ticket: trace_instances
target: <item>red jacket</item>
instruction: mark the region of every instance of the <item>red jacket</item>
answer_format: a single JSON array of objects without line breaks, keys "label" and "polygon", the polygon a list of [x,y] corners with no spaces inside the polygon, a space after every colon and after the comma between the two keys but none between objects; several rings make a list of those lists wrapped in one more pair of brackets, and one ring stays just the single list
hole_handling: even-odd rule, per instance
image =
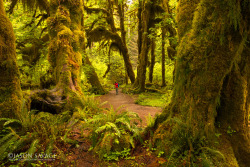
[{"label": "red jacket", "polygon": [[116,83],[114,84],[117,89],[118,87],[118,83]]}]

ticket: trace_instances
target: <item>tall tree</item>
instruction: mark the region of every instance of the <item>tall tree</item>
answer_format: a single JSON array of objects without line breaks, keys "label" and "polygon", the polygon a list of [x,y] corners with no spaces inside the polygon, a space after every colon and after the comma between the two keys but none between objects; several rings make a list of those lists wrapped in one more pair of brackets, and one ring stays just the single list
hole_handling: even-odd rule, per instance
[{"label": "tall tree", "polygon": [[[135,79],[135,77],[130,59],[128,52],[126,40],[126,36],[124,18],[125,18],[124,13],[125,2],[123,1],[115,1],[107,0],[105,9],[101,8],[93,8],[85,7],[86,11],[90,13],[96,12],[98,13],[102,13],[107,16],[105,16],[106,22],[109,26],[107,28],[100,24],[98,26],[98,22],[96,19],[93,23],[91,29],[87,32],[88,40],[94,42],[104,40],[102,39],[108,40],[112,40],[112,41],[118,48],[122,54],[123,57],[126,70],[131,83],[134,83]],[[114,5],[117,7],[118,11],[120,25],[120,29],[121,35],[119,35],[118,29],[115,24],[114,17]],[[94,25],[97,24],[96,26]]]},{"label": "tall tree", "polygon": [[14,118],[18,115],[21,109],[22,98],[22,94],[20,86],[19,73],[16,61],[15,37],[12,25],[8,18],[7,18],[4,7],[3,0],[0,0],[0,117]]},{"label": "tall tree", "polygon": [[166,31],[164,27],[162,27],[162,85],[163,87],[166,86],[165,75],[165,39]]},{"label": "tall tree", "polygon": [[[90,84],[92,85],[92,89],[94,93],[99,94],[105,94],[106,92],[102,85],[101,84],[98,77],[97,72],[96,74],[95,69],[89,59],[88,55],[86,53],[86,48],[85,41],[84,39],[82,46],[83,52],[84,54],[82,64],[83,62],[83,69],[86,76]],[[85,32],[85,26],[84,15],[82,21],[81,26],[81,30]],[[83,0],[83,5],[85,5],[85,1]]]},{"label": "tall tree", "polygon": [[[189,136],[186,142],[185,139],[179,139],[187,143],[182,149],[191,153],[198,150],[202,147],[207,146],[204,142],[197,146],[197,142],[206,138],[210,144],[214,140],[216,131],[222,132],[221,143],[224,147],[219,150],[224,154],[229,166],[249,166],[250,162],[250,137],[248,132],[249,98],[249,69],[250,65],[249,56],[249,45],[250,23],[249,19],[250,13],[250,5],[248,1],[232,0],[197,0],[193,1],[185,0],[180,0],[178,7],[177,19],[178,25],[179,45],[177,53],[177,63],[176,67],[174,91],[171,103],[156,121],[156,127],[158,127],[155,137],[169,133],[169,138],[165,140],[165,144],[173,139],[174,134],[182,131],[181,127],[185,129],[185,136]],[[228,127],[236,131],[232,136],[228,136],[227,131]],[[172,124],[165,119],[175,117],[167,120],[181,120]],[[216,128],[215,124],[221,124]]]},{"label": "tall tree", "polygon": [[[82,63],[81,45],[84,40],[84,34],[81,30],[81,25],[83,17],[83,5],[82,0],[49,0],[51,1],[44,0],[40,0],[32,1],[24,0],[20,2],[22,2],[24,6],[29,8],[29,9],[33,10],[39,7],[40,10],[44,10],[49,13],[49,17],[47,21],[48,30],[50,38],[50,42],[48,50],[48,58],[50,63],[53,70],[53,76],[55,80],[56,86],[53,90],[43,90],[32,92],[31,99],[32,99],[31,106],[39,110],[52,112],[54,113],[63,111],[62,109],[68,110],[70,108],[72,109],[78,107],[71,104],[75,101],[78,101],[80,106],[81,97],[80,78],[80,67]],[[18,0],[12,0],[11,9],[17,4]]]},{"label": "tall tree", "polygon": [[150,41],[149,37],[148,37],[150,25],[151,25],[152,21],[155,18],[151,15],[155,13],[153,12],[152,11],[152,6],[153,1],[149,0],[146,0],[141,2],[140,7],[142,8],[140,14],[138,12],[138,16],[140,15],[141,19],[142,25],[138,24],[140,25],[138,26],[142,26],[141,32],[142,31],[141,33],[139,29],[139,35],[140,35],[142,35],[141,39],[140,41],[140,36],[139,36],[138,41],[138,42],[142,44],[138,44],[139,48],[138,64],[137,69],[137,76],[136,81],[134,86],[136,87],[139,92],[144,92],[145,90],[146,71],[146,67],[148,62],[148,53],[149,49]]},{"label": "tall tree", "polygon": [[156,44],[155,43],[155,39],[151,39],[150,47],[151,49],[151,59],[149,69],[149,82],[152,83],[153,81],[153,73],[155,62],[155,50]]}]

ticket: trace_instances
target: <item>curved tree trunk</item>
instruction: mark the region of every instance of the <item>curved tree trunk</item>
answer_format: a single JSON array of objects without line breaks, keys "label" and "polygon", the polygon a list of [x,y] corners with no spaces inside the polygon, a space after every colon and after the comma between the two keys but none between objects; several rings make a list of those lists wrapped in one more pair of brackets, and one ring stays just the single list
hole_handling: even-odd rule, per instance
[{"label": "curved tree trunk", "polygon": [[12,25],[6,15],[3,3],[3,0],[0,0],[0,117],[13,118],[17,117],[20,113],[22,100],[22,94],[20,84],[19,73],[16,61],[15,37]]},{"label": "curved tree trunk", "polygon": [[[86,75],[89,82],[92,86],[93,90],[94,93],[99,94],[105,94],[106,92],[104,88],[102,86],[99,80],[97,73],[96,73],[94,68],[91,63],[86,53],[85,41],[84,40],[82,46],[83,52],[85,55],[85,59],[83,59],[83,67],[85,74]],[[81,20],[82,30],[83,32],[84,30],[84,24],[85,26],[84,18],[84,14]],[[84,0],[83,0],[83,4],[85,3]],[[106,73],[105,74],[106,76]]]},{"label": "curved tree trunk", "polygon": [[123,57],[125,64],[125,68],[127,72],[127,74],[129,77],[131,81],[131,83],[134,83],[135,81],[135,76],[133,71],[132,64],[131,64],[129,56],[128,51],[126,40],[126,34],[124,22],[125,17],[124,14],[124,10],[125,6],[123,1],[119,2],[117,1],[119,0],[116,0],[116,4],[118,8],[119,17],[120,21],[121,37],[122,43],[122,47],[121,45],[122,49],[121,48],[123,56]]},{"label": "curved tree trunk", "polygon": [[[158,123],[165,121],[168,116],[177,117],[185,124],[188,130],[186,131],[190,136],[188,144],[187,151],[194,152],[194,143],[191,142],[192,139],[201,139],[205,137],[210,144],[214,141],[216,129],[215,123],[219,123],[223,126],[217,129],[224,132],[221,145],[225,144],[228,139],[231,142],[221,153],[229,152],[233,148],[234,154],[225,155],[225,158],[233,160],[236,156],[239,165],[244,167],[249,165],[250,150],[249,135],[247,131],[249,108],[249,68],[250,64],[249,59],[249,51],[246,47],[247,36],[249,36],[250,24],[248,19],[249,15],[249,4],[242,1],[212,0],[196,0],[194,1],[184,0],[179,1],[177,19],[178,23],[179,45],[177,55],[175,82],[174,90],[171,104],[156,121],[156,126],[162,125]],[[236,132],[229,136],[224,130],[230,126]],[[157,133],[162,133],[161,130],[164,126],[159,126]],[[176,124],[170,126],[177,127],[176,131],[181,130]],[[237,164],[229,164],[232,162],[227,162],[229,166],[237,166]]]}]

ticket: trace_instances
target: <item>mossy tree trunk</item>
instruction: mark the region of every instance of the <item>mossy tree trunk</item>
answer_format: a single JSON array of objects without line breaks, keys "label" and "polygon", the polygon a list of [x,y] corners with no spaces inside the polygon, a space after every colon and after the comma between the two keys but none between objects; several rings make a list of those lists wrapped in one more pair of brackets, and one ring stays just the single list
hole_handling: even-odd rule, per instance
[{"label": "mossy tree trunk", "polygon": [[31,107],[40,110],[51,110],[52,113],[56,113],[61,112],[67,110],[75,110],[76,108],[83,107],[81,101],[81,93],[82,95],[80,84],[80,68],[82,64],[81,46],[84,42],[84,34],[81,30],[81,24],[83,13],[83,5],[82,0],[77,0],[73,1],[69,0],[50,0],[50,16],[47,20],[48,28],[50,39],[49,49],[48,54],[48,58],[50,63],[53,70],[53,76],[55,80],[56,86],[53,90],[47,91],[47,90],[35,92],[32,95],[32,100]]},{"label": "mossy tree trunk", "polygon": [[92,86],[93,92],[97,94],[105,94],[106,92],[103,88],[96,73],[94,68],[91,63],[87,55],[85,55],[85,58],[83,62],[83,66],[84,72],[88,80]]},{"label": "mossy tree trunk", "polygon": [[162,27],[162,87],[166,86],[165,75],[165,38],[166,32],[165,28]]},{"label": "mossy tree trunk", "polygon": [[12,25],[6,15],[3,3],[3,0],[0,0],[0,117],[14,118],[17,117],[20,112],[21,108],[22,98],[22,94],[20,84],[19,73],[16,61],[15,37]]},{"label": "mossy tree trunk", "polygon": [[[214,139],[217,128],[222,132],[223,136],[220,144],[232,143],[220,151],[223,153],[229,152],[232,147],[234,154],[226,155],[224,158],[234,160],[236,156],[237,161],[240,166],[248,166],[250,163],[250,148],[248,128],[249,100],[249,68],[250,64],[249,59],[249,44],[247,44],[247,38],[249,39],[250,26],[249,17],[249,11],[250,5],[247,1],[207,0],[196,0],[192,1],[186,0],[180,0],[178,7],[177,19],[178,25],[179,45],[177,53],[177,59],[175,75],[175,82],[172,102],[156,120],[156,127],[158,126],[155,136],[167,131],[162,129],[167,123],[166,119],[171,117],[178,118],[186,125],[187,130],[184,132],[190,135],[188,141],[187,151],[193,152],[195,143],[192,143],[192,139],[200,139],[204,138],[208,140],[210,144]],[[236,131],[230,137],[226,131],[229,127]],[[168,126],[181,131],[177,123]],[[215,126],[216,123],[222,125],[221,128]],[[233,166],[229,161],[229,166]],[[171,137],[166,140],[170,141]],[[168,132],[173,134],[173,131]]]},{"label": "mossy tree trunk", "polygon": [[81,18],[83,10],[82,8],[83,4],[82,4],[81,0],[74,1],[66,0],[64,1],[52,0],[50,5],[51,17],[48,18],[48,23],[49,33],[51,41],[49,47],[49,60],[51,64],[54,69],[54,75],[56,82],[57,86],[61,89],[66,92],[71,91],[77,92],[81,92],[81,88],[79,86],[80,80],[79,75],[80,77],[80,67],[82,63],[82,57],[80,52],[81,50],[80,42],[84,40],[84,35],[81,29]]},{"label": "mossy tree trunk", "polygon": [[151,25],[150,21],[153,21],[149,18],[152,18],[151,14],[152,14],[151,10],[152,2],[148,0],[146,0],[146,1],[142,3],[142,11],[141,15],[142,23],[142,40],[137,42],[142,42],[141,47],[141,51],[138,58],[139,63],[137,69],[137,76],[136,81],[134,86],[135,86],[138,92],[144,92],[145,90],[146,71],[146,69],[148,61],[148,53],[150,42],[150,40],[148,36],[149,32],[150,25]]},{"label": "mossy tree trunk", "polygon": [[150,43],[151,49],[151,58],[149,70],[149,82],[152,83],[153,81],[153,73],[155,62],[155,47],[156,43],[155,45],[155,39],[151,39],[151,45]]},{"label": "mossy tree trunk", "polygon": [[[221,133],[227,133],[232,129],[232,136],[227,136],[227,140],[229,140],[232,144],[233,149],[236,157],[240,166],[246,166],[250,164],[250,141],[249,129],[248,125],[250,108],[249,109],[250,103],[250,59],[249,55],[250,51],[250,44],[248,43],[242,54],[240,58],[241,59],[234,63],[231,71],[226,76],[224,80],[221,92],[220,105],[218,109],[218,115],[216,120],[220,123],[220,127]],[[248,35],[248,42],[250,39],[250,35]]]},{"label": "mossy tree trunk", "polygon": [[[92,86],[93,92],[97,94],[105,94],[106,92],[102,85],[101,84],[98,77],[97,72],[96,74],[95,69],[89,59],[88,55],[86,53],[86,49],[85,42],[83,42],[82,47],[84,55],[85,53],[85,58],[83,58],[83,68],[84,72],[87,77],[88,81]],[[82,28],[82,31],[84,31],[84,27],[85,23],[84,21],[84,17],[83,16],[81,24]],[[84,4],[84,0],[83,0],[83,4]]]},{"label": "mossy tree trunk", "polygon": [[[117,46],[123,57],[126,70],[131,83],[135,83],[135,76],[130,59],[128,52],[126,40],[126,35],[124,21],[124,8],[125,6],[124,1],[119,2],[117,1],[112,1],[108,0],[107,5],[107,11],[106,9],[96,8],[91,8],[85,7],[85,8],[89,13],[96,12],[101,12],[105,14],[106,14],[106,20],[109,26],[110,26],[110,30],[107,29],[103,26],[98,26],[98,27],[87,32],[88,38],[89,41],[94,42],[100,41],[104,39],[107,40],[111,39],[113,43]],[[114,8],[113,3],[117,6],[119,18],[120,20],[120,26],[121,36],[117,31],[117,27],[116,29],[114,18],[113,19],[114,13],[113,15]]]}]

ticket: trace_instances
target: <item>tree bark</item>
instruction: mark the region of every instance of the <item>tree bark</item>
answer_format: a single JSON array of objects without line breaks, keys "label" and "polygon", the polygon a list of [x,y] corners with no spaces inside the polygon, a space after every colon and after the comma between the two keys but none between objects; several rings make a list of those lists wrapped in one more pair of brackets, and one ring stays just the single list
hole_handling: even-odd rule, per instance
[{"label": "tree bark", "polygon": [[166,33],[165,28],[162,28],[162,87],[166,86],[165,75],[165,37]]},{"label": "tree bark", "polygon": [[88,8],[88,11],[95,10],[93,11],[103,12],[107,15],[107,19],[106,17],[107,22],[110,26],[111,30],[107,30],[107,29],[101,26],[96,28],[92,30],[87,33],[88,37],[88,39],[92,41],[93,42],[99,41],[104,39],[106,40],[111,39],[117,45],[119,49],[122,54],[127,72],[131,83],[134,83],[135,79],[135,75],[132,66],[128,52],[126,41],[126,34],[124,24],[124,5],[122,1],[120,5],[116,0],[115,3],[116,7],[117,5],[120,22],[121,35],[118,34],[116,29],[114,20],[113,15],[113,5],[111,1],[109,0],[108,3],[108,10],[104,10],[99,8]]},{"label": "tree bark", "polygon": [[[102,86],[99,80],[97,73],[96,73],[94,68],[91,63],[86,53],[85,41],[84,39],[82,46],[83,52],[85,55],[85,59],[83,59],[83,67],[85,74],[86,75],[89,82],[92,86],[93,92],[97,94],[105,94],[106,92],[104,88]],[[84,31],[84,24],[85,26],[84,18],[84,14],[81,20],[83,21],[81,21],[82,31]],[[83,4],[84,4],[84,0],[83,0]]]},{"label": "tree bark", "polygon": [[3,0],[0,0],[0,118],[4,117],[9,118],[13,118],[17,117],[21,110],[22,100],[22,94],[20,84],[19,73],[16,61],[15,37],[12,25],[8,18],[7,18],[3,4]]},{"label": "tree bark", "polygon": [[[246,164],[250,164],[250,140],[249,142],[250,136],[248,124],[250,97],[250,60],[249,56],[250,50],[250,44],[248,43],[241,56],[241,61],[233,65],[232,69],[229,74],[225,77],[222,88],[221,93],[220,106],[218,110],[217,122],[220,122],[220,126],[221,131],[227,138],[232,144],[233,149],[236,157],[238,161],[239,166],[246,166]],[[232,132],[232,136],[229,137],[224,133],[231,129],[236,132]]]},{"label": "tree bark", "polygon": [[84,40],[84,34],[81,30],[82,15],[83,9],[83,5],[81,0],[69,1],[63,1],[51,0],[50,3],[50,11],[51,15],[47,20],[49,36],[50,36],[50,42],[48,50],[48,58],[52,68],[53,69],[52,74],[56,84],[55,88],[51,90],[45,90],[35,91],[31,93],[31,109],[36,109],[40,111],[47,111],[53,113],[59,113],[65,111],[74,111],[78,109],[83,108],[83,104],[81,100],[82,91],[80,85],[80,67],[82,64],[82,56],[80,52],[82,50],[81,45]]},{"label": "tree bark", "polygon": [[149,80],[151,84],[153,81],[153,73],[155,62],[155,40],[153,39],[151,39],[151,60],[149,70]]},{"label": "tree bark", "polygon": [[105,94],[106,92],[103,88],[99,80],[94,68],[91,63],[87,55],[85,55],[85,60],[83,62],[83,66],[84,72],[86,75],[89,82],[92,86],[93,92],[97,94]]},{"label": "tree bark", "polygon": [[[179,45],[177,53],[177,59],[175,77],[175,82],[172,100],[170,104],[156,121],[156,128],[158,125],[155,136],[162,134],[169,128],[163,129],[163,124],[167,124],[174,129],[170,134],[181,130],[181,126],[177,123],[170,125],[165,120],[172,117],[180,119],[186,126],[187,130],[185,133],[190,136],[188,140],[187,151],[193,152],[195,148],[195,141],[192,142],[193,138],[199,140],[205,137],[209,144],[214,143],[215,137],[215,132],[218,130],[225,132],[220,144],[224,145],[228,139],[229,143],[222,151],[223,153],[228,152],[233,148],[234,154],[225,155],[225,159],[237,159],[238,164],[232,164],[228,166],[249,166],[250,147],[249,142],[249,134],[247,131],[249,108],[249,50],[246,50],[246,43],[250,28],[249,18],[249,4],[245,5],[243,1],[230,1],[223,0],[219,1],[213,0],[196,0],[194,1],[184,0],[179,1],[177,19],[178,25]],[[224,129],[230,127],[237,132],[230,137]],[[214,126],[218,123],[222,125],[222,128]],[[165,121],[162,125],[158,123]],[[207,144],[203,144],[202,148]],[[171,138],[166,140],[171,141]]]},{"label": "tree bark", "polygon": [[71,91],[80,93],[81,89],[79,85],[80,83],[80,67],[82,63],[82,57],[80,52],[81,48],[80,43],[84,38],[84,34],[81,30],[81,16],[83,11],[82,6],[82,2],[79,0],[72,2],[67,1],[59,2],[56,0],[52,0],[50,5],[52,10],[51,15],[48,20],[49,33],[51,40],[49,47],[49,60],[51,64],[54,69],[54,75],[58,89],[63,89],[64,93]]},{"label": "tree bark", "polygon": [[137,76],[135,84],[135,86],[138,92],[144,92],[145,90],[146,71],[146,68],[148,60],[148,53],[150,40],[148,36],[149,32],[150,25],[151,9],[152,2],[151,1],[147,1],[143,4],[142,5],[142,17],[142,32],[143,30],[142,39],[141,50],[140,54],[138,58],[139,62],[137,69]]}]

